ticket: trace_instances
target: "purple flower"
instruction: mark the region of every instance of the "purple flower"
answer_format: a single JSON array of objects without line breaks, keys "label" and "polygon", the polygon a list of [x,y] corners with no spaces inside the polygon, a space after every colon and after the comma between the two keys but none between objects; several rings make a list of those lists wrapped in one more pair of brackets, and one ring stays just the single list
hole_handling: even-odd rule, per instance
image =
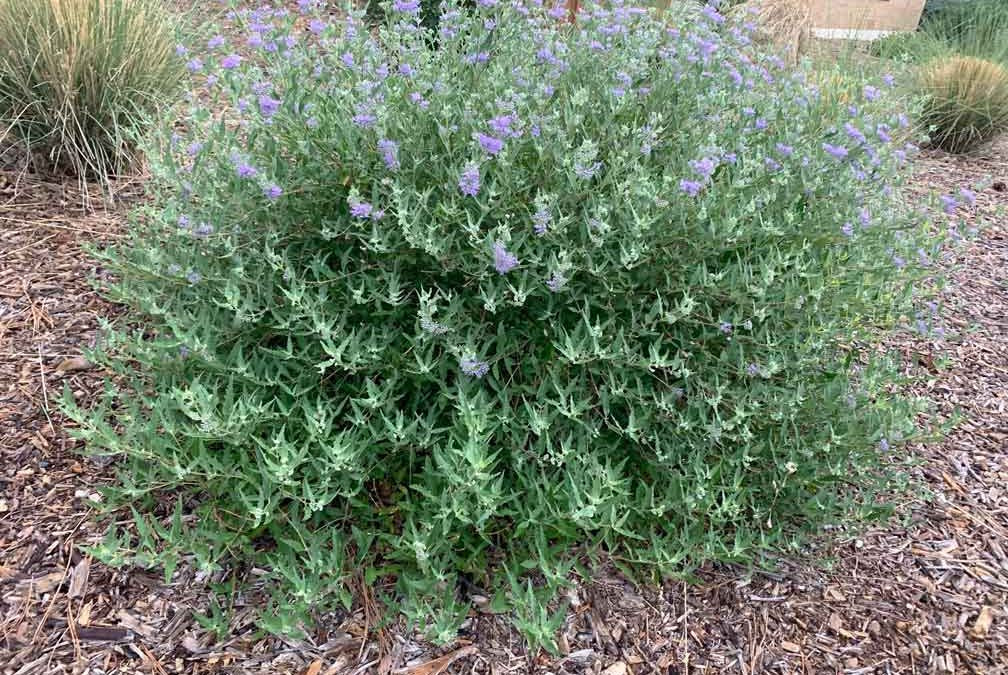
[{"label": "purple flower", "polygon": [[413,92],[409,95],[412,102],[422,109],[426,110],[429,106],[429,101],[424,98],[420,92]]},{"label": "purple flower", "polygon": [[504,275],[516,267],[520,263],[515,255],[508,251],[502,242],[498,241],[493,244],[494,267],[499,274]]},{"label": "purple flower", "polygon": [[316,18],[312,20],[309,24],[309,31],[316,35],[323,33],[327,26],[327,23],[324,21]]},{"label": "purple flower", "polygon": [[823,150],[833,157],[838,160],[848,157],[849,151],[846,147],[835,145],[828,143],[822,143]]},{"label": "purple flower", "polygon": [[718,163],[716,159],[709,157],[705,157],[699,160],[690,161],[690,166],[696,174],[705,180],[709,180],[712,176],[718,165]]},{"label": "purple flower", "polygon": [[699,194],[703,187],[702,182],[683,179],[680,182],[680,190],[691,197],[695,197]]},{"label": "purple flower", "polygon": [[350,212],[353,217],[360,219],[366,219],[372,216],[374,212],[373,206],[369,203],[356,201],[357,202],[350,202]]},{"label": "purple flower", "polygon": [[552,220],[552,216],[548,210],[544,208],[540,208],[533,214],[532,219],[534,226],[534,230],[536,234],[541,236],[546,233]]},{"label": "purple flower", "polygon": [[976,193],[966,188],[962,188],[959,192],[960,195],[968,206],[973,206],[976,202]]},{"label": "purple flower", "polygon": [[449,328],[445,325],[426,317],[423,317],[420,322],[421,329],[426,332],[436,335],[442,335],[448,332]]},{"label": "purple flower", "polygon": [[481,184],[479,167],[474,163],[470,163],[465,167],[460,176],[458,183],[459,188],[462,193],[467,196],[476,196],[480,190]]},{"label": "purple flower", "polygon": [[267,95],[261,95],[258,100],[260,112],[263,116],[268,118],[273,116],[278,110],[281,104],[281,100],[273,98]]},{"label": "purple flower", "polygon": [[503,141],[494,137],[481,133],[477,133],[476,137],[480,145],[486,153],[492,156],[495,156],[500,153],[503,148]]},{"label": "purple flower", "polygon": [[230,54],[222,59],[221,63],[221,67],[227,70],[235,69],[240,65],[242,61],[242,57],[237,54]]},{"label": "purple flower", "polygon": [[950,195],[941,195],[939,198],[942,204],[942,208],[945,213],[949,215],[954,215],[958,206],[958,203],[954,196]]},{"label": "purple flower", "polygon": [[880,141],[887,143],[891,142],[890,127],[885,124],[879,124],[876,128],[876,133]]},{"label": "purple flower", "polygon": [[723,155],[722,158],[726,163],[731,164],[735,164],[738,158],[737,154],[733,152],[728,152]]},{"label": "purple flower", "polygon": [[197,284],[202,279],[201,275],[197,272],[193,270],[189,270],[186,275],[186,278],[189,283],[193,285]]},{"label": "purple flower", "polygon": [[742,110],[743,115],[748,116],[754,116],[756,113],[755,109],[751,107],[744,107]]},{"label": "purple flower", "polygon": [[853,225],[849,222],[845,222],[843,226],[841,227],[841,231],[844,235],[848,237],[852,237],[854,230]]},{"label": "purple flower", "polygon": [[399,63],[398,72],[402,75],[406,77],[412,76],[415,72],[412,66],[408,63]]},{"label": "purple flower", "polygon": [[498,116],[489,120],[488,124],[493,132],[499,137],[516,137],[520,135],[515,129],[518,118],[513,112],[509,114]]},{"label": "purple flower", "polygon": [[896,78],[892,74],[886,73],[888,74],[883,75],[882,80],[885,85],[889,87],[895,86],[896,82]]},{"label": "purple flower", "polygon": [[176,56],[183,57],[188,54],[188,50],[183,44],[178,44],[175,49]]},{"label": "purple flower", "polygon": [[879,450],[883,452],[888,452],[890,449],[890,444],[886,438],[881,438],[878,444]]},{"label": "purple flower", "polygon": [[760,374],[760,367],[755,363],[750,363],[746,369],[747,374],[751,376],[756,376]]},{"label": "purple flower", "polygon": [[207,49],[212,51],[222,46],[225,42],[225,38],[221,35],[216,35],[207,42]]},{"label": "purple flower", "polygon": [[358,111],[352,119],[353,123],[358,126],[364,128],[368,128],[372,126],[377,122],[377,118],[370,109],[363,106],[358,106]]},{"label": "purple flower", "polygon": [[789,157],[793,155],[794,149],[792,146],[781,143],[777,143],[776,146],[778,153],[785,157]]},{"label": "purple flower", "polygon": [[398,151],[399,147],[396,142],[388,139],[380,139],[377,145],[379,151],[387,168],[391,170],[396,170],[400,167],[400,163],[398,159]]},{"label": "purple flower", "polygon": [[355,59],[353,54],[349,52],[346,52],[341,55],[340,59],[343,64],[348,68],[353,68],[355,64]]},{"label": "purple flower", "polygon": [[190,219],[185,215],[180,215],[177,222],[179,229],[187,230],[190,226]]},{"label": "purple flower", "polygon": [[725,321],[719,325],[719,330],[723,333],[727,335],[732,334],[733,330],[733,323]]},{"label": "purple flower", "polygon": [[190,157],[194,157],[199,154],[203,147],[203,144],[199,142],[194,142],[189,145],[187,149],[187,153]]},{"label": "purple flower", "polygon": [[419,12],[420,6],[420,0],[394,0],[393,5],[393,11],[409,14],[415,14]]},{"label": "purple flower", "polygon": [[848,122],[849,123],[845,123],[844,128],[848,136],[859,145],[867,143],[867,140],[863,132],[854,125]]},{"label": "purple flower", "polygon": [[258,172],[256,168],[244,161],[239,161],[236,167],[236,173],[241,178],[251,178],[256,176]]},{"label": "purple flower", "polygon": [[464,358],[460,360],[460,368],[465,375],[479,379],[486,375],[489,371],[489,363],[472,358]]},{"label": "purple flower", "polygon": [[871,85],[865,85],[863,89],[863,94],[865,99],[869,101],[876,101],[880,96],[880,91],[875,87]]},{"label": "purple flower", "polygon": [[780,163],[771,157],[767,157],[764,159],[766,168],[771,172],[775,172],[778,171],[782,168]]},{"label": "purple flower", "polygon": [[561,273],[553,273],[551,277],[545,282],[551,292],[556,293],[566,284],[567,280]]},{"label": "purple flower", "polygon": [[267,186],[263,189],[264,194],[268,199],[272,201],[276,201],[283,194],[283,190],[276,183],[272,183]]},{"label": "purple flower", "polygon": [[197,226],[193,232],[193,235],[198,238],[204,239],[210,236],[214,231],[213,226],[204,222]]},{"label": "purple flower", "polygon": [[308,118],[305,123],[307,127],[311,129],[315,129],[319,127],[320,123],[317,117],[312,117]]},{"label": "purple flower", "polygon": [[768,126],[768,121],[764,118],[758,118],[755,122],[755,128],[758,130],[765,130]]},{"label": "purple flower", "polygon": [[862,208],[859,213],[859,220],[862,228],[868,228],[871,224],[871,211],[867,208]]},{"label": "purple flower", "polygon": [[726,20],[725,16],[720,13],[714,5],[710,4],[706,4],[702,9],[703,16],[715,24],[723,24]]},{"label": "purple flower", "polygon": [[187,63],[187,67],[189,71],[194,73],[199,71],[203,69],[204,65],[202,61],[198,58],[193,58]]}]

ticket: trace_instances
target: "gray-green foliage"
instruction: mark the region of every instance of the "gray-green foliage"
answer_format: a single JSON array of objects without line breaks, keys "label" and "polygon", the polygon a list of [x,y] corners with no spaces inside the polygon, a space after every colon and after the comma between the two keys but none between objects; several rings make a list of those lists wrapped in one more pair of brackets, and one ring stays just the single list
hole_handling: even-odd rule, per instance
[{"label": "gray-green foliage", "polygon": [[[543,604],[568,578],[577,552],[607,555],[623,567],[677,574],[705,561],[758,561],[765,552],[789,547],[806,528],[876,509],[869,495],[889,477],[879,450],[915,437],[915,404],[897,392],[902,378],[874,346],[924,308],[924,290],[942,243],[898,203],[898,167],[905,158],[886,91],[869,86],[853,108],[820,104],[817,93],[713,11],[676,30],[630,7],[590,8],[574,30],[533,4],[517,10],[486,0],[472,13],[445,6],[436,40],[414,26],[418,2],[398,0],[379,35],[364,30],[360,15],[333,26],[316,16],[304,44],[288,37],[287,19],[260,11],[238,14],[260,51],[240,64],[225,43],[202,55],[212,97],[194,111],[185,135],[165,141],[152,205],[136,217],[124,243],[102,256],[119,278],[110,295],[129,305],[140,328],[115,332],[104,349],[123,381],[90,414],[70,407],[91,450],[124,458],[110,504],[132,502],[149,526],[141,544],[163,558],[183,551],[205,566],[245,561],[271,572],[277,597],[265,620],[270,630],[292,631],[312,610],[351,601],[346,584],[355,570],[397,581],[394,607],[447,640],[468,611],[462,579],[517,607],[516,620],[532,641],[549,645],[557,619]],[[156,506],[169,496],[185,527],[173,528]]]}]

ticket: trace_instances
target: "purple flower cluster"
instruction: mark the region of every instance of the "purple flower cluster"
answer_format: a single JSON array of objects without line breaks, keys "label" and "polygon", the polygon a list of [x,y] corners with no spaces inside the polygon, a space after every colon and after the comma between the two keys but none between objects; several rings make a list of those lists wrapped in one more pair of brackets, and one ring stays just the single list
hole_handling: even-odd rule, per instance
[{"label": "purple flower cluster", "polygon": [[680,190],[691,197],[697,197],[703,188],[703,183],[694,180],[682,179],[680,182]]},{"label": "purple flower cluster", "polygon": [[847,158],[849,154],[849,150],[846,147],[823,142],[822,146],[823,150],[837,160],[841,160]]},{"label": "purple flower cluster", "polygon": [[375,212],[373,205],[367,202],[357,201],[349,201],[350,213],[353,217],[360,219],[365,219],[372,218]]},{"label": "purple flower cluster", "polygon": [[262,189],[264,194],[270,201],[277,201],[283,193],[282,188],[275,183],[271,183]]},{"label": "purple flower cluster", "polygon": [[254,178],[258,173],[257,169],[246,161],[242,160],[236,164],[236,173],[241,178]]},{"label": "purple flower cluster", "polygon": [[541,207],[533,214],[532,218],[535,234],[542,236],[547,232],[552,221],[552,216],[548,210],[542,207]]},{"label": "purple flower cluster", "polygon": [[696,174],[700,176],[705,181],[710,179],[713,175],[718,166],[718,160],[711,157],[705,157],[699,160],[694,160],[690,162],[690,166]]},{"label": "purple flower cluster", "polygon": [[953,195],[941,195],[939,199],[942,205],[942,210],[949,215],[954,215],[959,205],[959,203]]},{"label": "purple flower cluster", "polygon": [[377,147],[387,168],[394,171],[400,168],[400,162],[398,158],[399,146],[395,141],[387,139],[382,139],[378,141]]},{"label": "purple flower cluster", "polygon": [[264,118],[269,118],[275,115],[283,101],[273,98],[267,95],[260,95],[258,101],[260,112]]},{"label": "purple flower cluster", "polygon": [[489,371],[489,363],[477,359],[468,357],[460,360],[460,368],[465,375],[478,379],[484,377]]},{"label": "purple flower cluster", "polygon": [[466,196],[475,196],[479,193],[481,186],[481,180],[480,171],[478,165],[474,163],[466,164],[466,166],[461,173],[458,183],[459,190]]},{"label": "purple flower cluster", "polygon": [[506,274],[515,268],[519,264],[519,260],[513,253],[509,252],[502,242],[496,241],[493,246],[494,267],[497,272],[502,275]]},{"label": "purple flower cluster", "polygon": [[497,116],[489,120],[488,125],[495,136],[505,138],[509,137],[514,138],[521,136],[521,132],[517,130],[518,117],[514,112],[509,114]]},{"label": "purple flower cluster", "polygon": [[420,0],[394,0],[392,7],[394,11],[407,14],[418,14],[420,10]]},{"label": "purple flower cluster", "polygon": [[424,331],[433,335],[442,335],[449,332],[449,328],[443,324],[426,317],[422,317],[420,323],[421,329]]},{"label": "purple flower cluster", "polygon": [[504,144],[502,140],[492,136],[490,136],[481,132],[476,132],[475,137],[482,149],[490,156],[496,156],[502,151]]}]

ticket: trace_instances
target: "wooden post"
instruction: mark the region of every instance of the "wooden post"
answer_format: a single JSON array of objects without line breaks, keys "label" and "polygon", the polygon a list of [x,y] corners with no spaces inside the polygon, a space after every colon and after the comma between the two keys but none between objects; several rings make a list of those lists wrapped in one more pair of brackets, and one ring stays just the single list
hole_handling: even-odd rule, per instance
[{"label": "wooden post", "polygon": [[579,0],[567,0],[567,4],[569,12],[569,22],[572,24],[576,23],[576,14],[579,8]]}]

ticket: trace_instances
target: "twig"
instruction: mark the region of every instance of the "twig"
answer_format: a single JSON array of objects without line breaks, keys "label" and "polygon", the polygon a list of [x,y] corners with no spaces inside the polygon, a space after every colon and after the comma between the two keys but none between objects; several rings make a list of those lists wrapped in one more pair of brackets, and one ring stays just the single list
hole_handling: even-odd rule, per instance
[{"label": "twig", "polygon": [[41,344],[38,347],[38,359],[40,367],[42,394],[43,392],[43,409],[51,431],[55,435],[56,431],[49,412],[49,405],[47,393],[46,377]]}]

